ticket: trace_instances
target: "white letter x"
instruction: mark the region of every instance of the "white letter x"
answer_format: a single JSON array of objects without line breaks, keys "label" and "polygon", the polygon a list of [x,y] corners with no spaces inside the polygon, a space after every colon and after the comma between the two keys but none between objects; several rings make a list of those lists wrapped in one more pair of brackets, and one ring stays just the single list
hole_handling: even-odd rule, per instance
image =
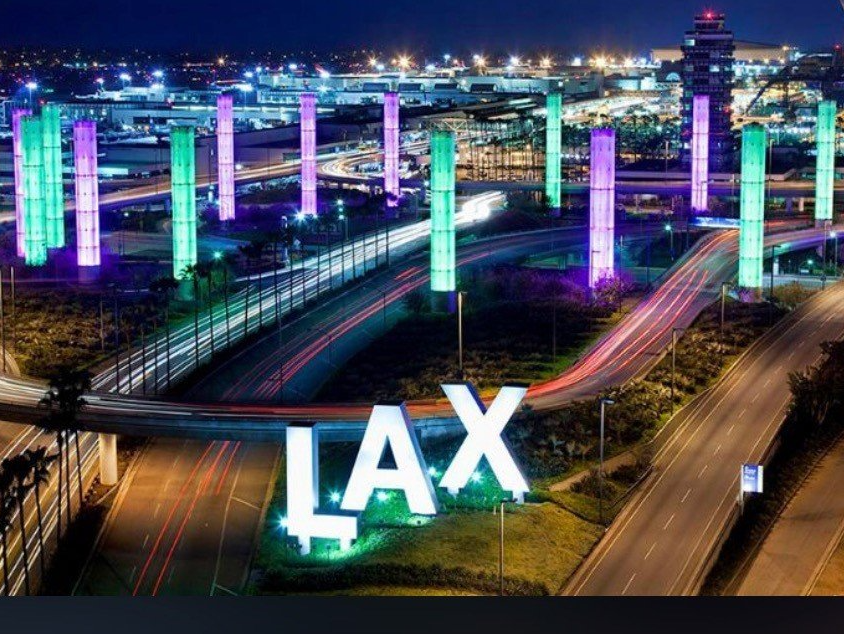
[{"label": "white letter x", "polygon": [[525,492],[529,491],[527,480],[519,468],[511,449],[501,434],[527,391],[525,387],[509,386],[503,387],[487,411],[471,383],[457,383],[441,385],[468,434],[438,486],[445,488],[453,495],[466,485],[484,455],[503,490],[512,491],[514,497],[521,503]]}]

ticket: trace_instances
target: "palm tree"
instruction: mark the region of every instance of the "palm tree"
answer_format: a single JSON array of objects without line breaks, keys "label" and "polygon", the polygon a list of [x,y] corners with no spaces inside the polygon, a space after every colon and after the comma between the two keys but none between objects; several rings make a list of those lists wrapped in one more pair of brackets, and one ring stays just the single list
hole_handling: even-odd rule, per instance
[{"label": "palm tree", "polygon": [[248,335],[249,303],[251,275],[251,245],[238,245],[238,251],[243,255],[246,260],[246,265],[247,283],[245,289],[245,305],[244,328],[244,340]]},{"label": "palm tree", "polygon": [[211,354],[213,358],[215,350],[213,326],[213,303],[211,298],[212,292],[212,273],[213,262],[202,262],[196,264],[196,273],[199,278],[207,281],[209,328]]},{"label": "palm tree", "polygon": [[3,553],[2,561],[4,580],[4,589],[6,597],[11,594],[11,583],[8,564],[8,532],[10,528],[14,509],[14,499],[11,493],[11,489],[13,485],[13,478],[11,474],[4,469],[0,468],[0,542],[2,543]]},{"label": "palm tree", "polygon": [[167,388],[169,391],[170,385],[170,324],[169,320],[170,308],[170,304],[173,295],[179,286],[179,282],[175,278],[166,276],[154,280],[148,289],[159,298],[164,298],[165,302],[165,330],[166,372]]},{"label": "palm tree", "polygon": [[193,264],[185,267],[182,272],[183,277],[192,281],[194,296],[193,306],[194,308],[194,333],[195,345],[194,349],[195,365],[197,370],[199,367],[199,332],[198,313],[199,291],[199,282],[200,270],[197,264]]},{"label": "palm tree", "polygon": [[260,240],[253,240],[249,245],[252,251],[252,256],[254,260],[259,267],[258,276],[258,300],[259,322],[259,329],[263,327],[263,316],[262,293],[263,288],[261,272],[260,271],[260,264],[267,245],[266,241]]},{"label": "palm tree", "polygon": [[228,270],[232,260],[232,254],[227,252],[220,255],[213,260],[212,266],[218,266],[222,269],[223,279],[224,305],[226,332],[226,346],[231,347],[230,330],[229,292],[228,283]]},{"label": "palm tree", "polygon": [[[49,387],[41,401],[44,406],[48,407],[56,419],[49,429],[54,432],[56,423],[64,431],[67,439],[73,431],[75,443],[75,450],[77,462],[77,474],[79,490],[80,508],[83,503],[83,493],[81,469],[81,456],[79,447],[78,418],[79,412],[87,405],[83,395],[91,389],[91,374],[86,370],[77,370],[66,367],[58,370],[49,380]],[[70,514],[69,483],[70,474],[69,461],[69,453],[65,452],[66,476],[68,484],[66,496],[68,512],[68,523]],[[61,444],[58,450],[61,454]],[[57,433],[57,443],[59,438]]]},{"label": "palm tree", "polygon": [[[246,245],[239,245],[238,249],[243,254],[247,261],[247,281],[245,303],[244,338],[248,335],[248,320],[249,300],[251,276],[251,266],[253,262],[260,261],[266,246],[266,242],[259,240],[254,240]],[[261,289],[261,279],[259,273],[259,286],[258,290],[259,304],[259,329],[262,324]]]},{"label": "palm tree", "polygon": [[[62,533],[62,494],[64,486],[63,476],[62,461],[64,450],[65,433],[61,414],[57,411],[53,410],[51,405],[51,411],[43,418],[39,424],[40,428],[46,433],[54,435],[57,448],[57,453],[54,457],[58,459],[57,507],[57,539],[61,541]],[[46,397],[41,399],[40,405],[47,405]],[[69,524],[70,513],[68,505],[67,515]]]},{"label": "palm tree", "polygon": [[24,507],[25,500],[30,487],[27,483],[31,471],[29,462],[26,456],[21,453],[11,458],[4,459],[1,466],[4,471],[9,473],[13,482],[11,489],[12,496],[17,502],[23,561],[25,595],[30,595],[29,558]]},{"label": "palm tree", "polygon": [[47,484],[49,480],[49,466],[59,456],[47,454],[47,447],[43,446],[36,449],[26,449],[24,453],[29,463],[31,471],[32,485],[35,496],[38,527],[38,536],[41,555],[40,560],[42,579],[46,577],[46,553],[44,541],[43,526],[43,519],[40,492],[40,488],[42,484]]},{"label": "palm tree", "polygon": [[282,229],[277,228],[267,233],[268,240],[272,242],[273,248],[273,284],[274,310],[275,322],[280,323],[279,307],[278,292],[279,294],[278,281],[278,244],[284,239],[285,233]]}]

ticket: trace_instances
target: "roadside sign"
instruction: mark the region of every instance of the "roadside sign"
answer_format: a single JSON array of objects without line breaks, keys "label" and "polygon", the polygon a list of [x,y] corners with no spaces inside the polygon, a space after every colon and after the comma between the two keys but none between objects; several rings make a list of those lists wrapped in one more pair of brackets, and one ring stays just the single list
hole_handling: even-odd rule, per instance
[{"label": "roadside sign", "polygon": [[763,465],[745,464],[742,467],[741,489],[743,493],[763,493]]}]

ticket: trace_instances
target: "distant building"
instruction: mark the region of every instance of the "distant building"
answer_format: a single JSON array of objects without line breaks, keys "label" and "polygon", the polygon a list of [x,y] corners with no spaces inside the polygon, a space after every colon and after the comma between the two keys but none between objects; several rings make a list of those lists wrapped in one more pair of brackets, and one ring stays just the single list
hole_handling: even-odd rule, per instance
[{"label": "distant building", "polygon": [[733,141],[731,129],[732,101],[734,74],[734,56],[735,46],[733,33],[725,28],[725,15],[708,11],[695,17],[694,29],[685,33],[684,42],[681,48],[682,52],[681,143],[681,160],[684,165],[691,165],[691,153],[693,100],[695,95],[710,95],[710,171],[723,172],[731,169],[733,154]]}]

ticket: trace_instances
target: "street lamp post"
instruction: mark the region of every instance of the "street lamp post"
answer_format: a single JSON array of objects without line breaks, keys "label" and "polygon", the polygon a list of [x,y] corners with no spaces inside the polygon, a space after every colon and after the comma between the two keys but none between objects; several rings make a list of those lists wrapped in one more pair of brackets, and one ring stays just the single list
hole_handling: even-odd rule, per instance
[{"label": "street lamp post", "polygon": [[499,596],[504,596],[504,508],[506,503],[514,501],[513,500],[501,499],[499,506]]},{"label": "street lamp post", "polygon": [[458,353],[459,371],[461,379],[462,380],[464,376],[463,355],[463,292],[459,291],[457,294],[458,312]]},{"label": "street lamp post", "polygon": [[834,241],[834,264],[835,276],[838,277],[838,257],[839,259],[838,250],[838,236],[837,231],[830,231],[830,236]]},{"label": "street lamp post", "polygon": [[774,265],[775,267],[775,255],[778,245],[771,245],[771,272],[770,279],[769,302],[769,324],[773,324],[773,314],[774,294],[775,272]]},{"label": "street lamp post", "polygon": [[605,410],[607,405],[614,405],[615,403],[612,399],[602,398],[600,402],[600,429],[599,452],[599,521],[603,525],[603,496],[604,474],[604,454],[605,432]]},{"label": "street lamp post", "polygon": [[670,237],[670,255],[672,262],[675,258],[674,245],[674,237],[673,226],[670,222],[665,225],[665,230],[669,233]]},{"label": "street lamp post", "polygon": [[720,321],[720,334],[723,340],[723,335],[725,323],[725,311],[726,297],[728,285],[727,283],[722,283],[721,288],[721,298]]}]

